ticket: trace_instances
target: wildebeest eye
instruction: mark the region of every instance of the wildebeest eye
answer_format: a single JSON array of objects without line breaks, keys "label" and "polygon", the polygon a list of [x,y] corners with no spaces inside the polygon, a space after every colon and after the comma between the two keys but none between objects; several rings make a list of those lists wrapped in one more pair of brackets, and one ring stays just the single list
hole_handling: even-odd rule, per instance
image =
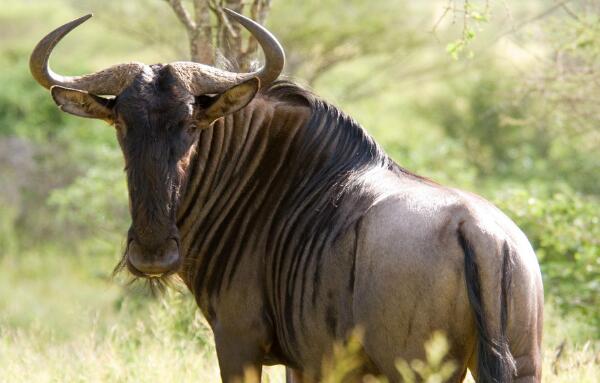
[{"label": "wildebeest eye", "polygon": [[196,97],[196,106],[200,107],[204,109],[208,108],[209,107],[215,102],[218,96],[217,94],[204,94],[206,95],[201,95]]}]

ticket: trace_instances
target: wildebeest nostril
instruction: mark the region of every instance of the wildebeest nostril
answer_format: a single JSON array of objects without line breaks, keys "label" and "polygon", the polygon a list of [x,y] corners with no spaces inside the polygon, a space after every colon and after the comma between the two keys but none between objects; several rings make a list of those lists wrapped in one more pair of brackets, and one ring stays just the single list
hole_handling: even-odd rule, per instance
[{"label": "wildebeest nostril", "polygon": [[147,276],[160,276],[177,270],[181,260],[178,243],[173,239],[169,239],[164,246],[155,249],[150,251],[144,248],[134,239],[130,241],[127,252],[127,258],[129,265],[142,275]]}]

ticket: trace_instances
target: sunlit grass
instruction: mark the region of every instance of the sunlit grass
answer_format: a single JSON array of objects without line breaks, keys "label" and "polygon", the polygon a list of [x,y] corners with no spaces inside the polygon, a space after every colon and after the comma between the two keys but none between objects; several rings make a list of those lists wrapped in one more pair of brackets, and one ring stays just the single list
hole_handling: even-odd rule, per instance
[{"label": "sunlit grass", "polygon": [[[161,381],[194,382],[219,382],[219,373],[211,332],[188,293],[170,292],[160,299],[151,299],[138,288],[127,288],[97,272],[100,268],[110,270],[113,259],[107,255],[94,258],[57,253],[49,249],[47,254],[31,253],[0,256],[0,269],[4,274],[0,281],[0,382],[150,382]],[[544,382],[595,382],[600,373],[598,343],[592,339],[593,330],[576,318],[562,318],[551,306],[547,306],[547,312],[544,360]],[[270,382],[284,382],[283,368],[268,368],[263,380]],[[351,363],[344,364],[338,361],[328,367],[332,375],[327,382],[336,382],[335,375],[355,366]],[[434,362],[442,369],[438,350],[445,350],[438,337],[431,353]],[[408,365],[425,367],[419,362],[407,361]]]},{"label": "sunlit grass", "polygon": [[[210,333],[203,321],[193,314],[191,320],[180,321],[178,316],[188,307],[187,303],[172,296],[169,303],[154,302],[145,310],[138,311],[139,319],[130,318],[129,308],[123,307],[115,322],[107,323],[91,323],[91,331],[74,334],[67,340],[58,340],[51,330],[41,325],[33,325],[26,329],[0,326],[0,381],[13,382],[174,382],[219,382],[219,371]],[[270,382],[282,382],[282,369],[273,368],[265,375]],[[196,332],[187,338],[177,331]],[[194,330],[181,327],[183,321]],[[108,326],[104,331],[100,328],[104,326]]]}]

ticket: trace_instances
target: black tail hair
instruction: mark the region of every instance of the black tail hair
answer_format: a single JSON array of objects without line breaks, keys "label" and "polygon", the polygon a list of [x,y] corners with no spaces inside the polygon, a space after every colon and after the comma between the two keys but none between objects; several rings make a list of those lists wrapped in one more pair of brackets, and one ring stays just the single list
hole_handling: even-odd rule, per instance
[{"label": "black tail hair", "polygon": [[503,383],[512,382],[516,372],[515,361],[510,351],[506,333],[508,314],[507,302],[508,298],[512,272],[512,263],[510,249],[505,241],[502,252],[503,258],[500,292],[500,332],[498,337],[492,338],[488,330],[480,282],[480,276],[475,251],[460,229],[458,235],[459,242],[465,255],[465,273],[468,296],[474,314],[478,332],[477,379],[477,383]]}]

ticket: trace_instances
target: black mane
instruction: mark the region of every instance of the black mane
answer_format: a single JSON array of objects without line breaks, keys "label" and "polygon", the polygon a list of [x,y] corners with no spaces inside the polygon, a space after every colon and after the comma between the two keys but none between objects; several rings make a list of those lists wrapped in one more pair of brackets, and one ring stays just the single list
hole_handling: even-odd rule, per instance
[{"label": "black mane", "polygon": [[266,97],[293,104],[308,106],[312,112],[312,117],[306,129],[315,130],[324,119],[328,120],[334,131],[322,133],[327,134],[333,134],[337,136],[336,148],[338,147],[335,160],[341,163],[347,158],[351,160],[350,168],[356,169],[367,165],[386,166],[390,160],[382,148],[365,130],[358,122],[335,106],[320,98],[312,92],[289,80],[279,80],[261,90],[260,94]]},{"label": "black mane", "polygon": [[366,165],[374,165],[386,167],[390,170],[398,174],[415,178],[428,183],[438,184],[427,178],[414,173],[399,165],[388,156],[383,149],[366,131],[358,122],[335,106],[322,99],[311,91],[289,80],[277,80],[269,86],[260,90],[260,94],[266,97],[293,104],[308,106],[313,112],[311,124],[315,124],[323,118],[328,118],[337,122],[337,127],[346,140],[341,141],[347,145],[360,151],[353,164],[356,168]]},{"label": "black mane", "polygon": [[[297,288],[292,282],[299,276],[302,281],[301,297],[303,308],[305,298],[309,298],[314,305],[321,282],[321,257],[327,247],[333,246],[336,240],[353,228],[379,195],[365,185],[361,176],[373,169],[382,168],[392,169],[397,166],[374,140],[354,119],[309,91],[290,81],[281,80],[260,91],[260,96],[273,100],[310,108],[312,115],[297,138],[297,144],[285,157],[291,166],[286,183],[290,184],[279,208],[281,214],[274,217],[274,227],[288,227],[294,230],[284,230],[273,233],[270,257],[277,258],[284,257],[280,267],[287,270],[290,280],[286,283],[276,277],[275,286],[284,283],[288,296],[292,296]],[[353,288],[354,281],[352,275],[347,286]],[[305,297],[308,283],[311,287],[309,296]],[[307,166],[297,166],[301,161]],[[289,212],[296,212],[293,216],[289,217]],[[289,328],[289,334],[293,334],[293,329]],[[272,194],[278,194],[275,187]]]}]

